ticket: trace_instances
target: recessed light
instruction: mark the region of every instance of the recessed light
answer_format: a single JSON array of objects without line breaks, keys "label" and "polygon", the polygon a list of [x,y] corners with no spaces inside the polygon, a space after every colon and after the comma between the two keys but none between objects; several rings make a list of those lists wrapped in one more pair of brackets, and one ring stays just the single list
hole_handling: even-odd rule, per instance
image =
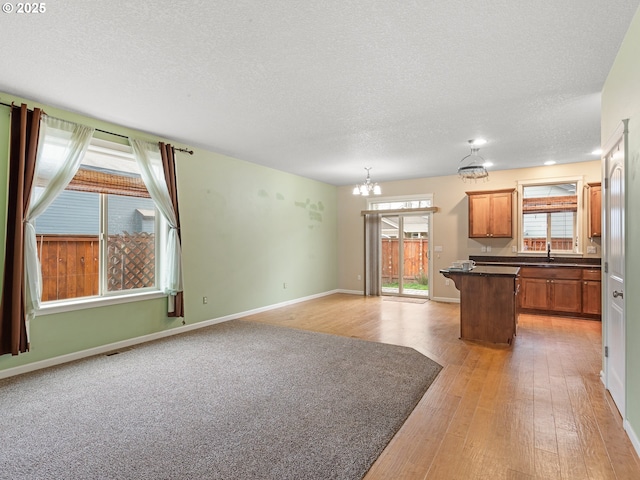
[{"label": "recessed light", "polygon": [[545,161],[544,164],[545,165],[549,166],[552,165],[556,164],[556,161],[554,160],[547,160],[549,161]]},{"label": "recessed light", "polygon": [[591,153],[591,154],[596,155],[601,155],[602,153],[602,149],[599,148],[594,150]]},{"label": "recessed light", "polygon": [[470,144],[474,146],[480,146],[485,144],[488,142],[484,139],[480,138],[476,139],[474,139],[469,141]]}]

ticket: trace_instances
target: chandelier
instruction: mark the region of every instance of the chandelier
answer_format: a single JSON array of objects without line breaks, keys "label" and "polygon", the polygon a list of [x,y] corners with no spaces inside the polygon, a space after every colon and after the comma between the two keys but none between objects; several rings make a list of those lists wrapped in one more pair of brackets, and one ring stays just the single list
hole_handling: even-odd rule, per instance
[{"label": "chandelier", "polygon": [[367,176],[364,182],[355,186],[353,190],[353,195],[369,196],[372,192],[374,195],[378,195],[382,194],[380,186],[376,183],[372,183],[370,178],[370,174],[369,172],[372,167],[365,167],[365,170],[367,170]]},{"label": "chandelier", "polygon": [[471,150],[470,154],[466,156],[460,161],[457,172],[460,177],[465,181],[468,180],[488,179],[488,172],[485,167],[485,160],[478,154],[479,146],[487,142],[483,140],[477,139],[475,140],[468,140]]}]

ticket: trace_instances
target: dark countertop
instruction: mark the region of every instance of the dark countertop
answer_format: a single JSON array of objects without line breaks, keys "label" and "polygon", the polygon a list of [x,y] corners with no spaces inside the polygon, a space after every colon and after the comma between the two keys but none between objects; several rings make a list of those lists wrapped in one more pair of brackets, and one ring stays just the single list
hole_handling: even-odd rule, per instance
[{"label": "dark countertop", "polygon": [[574,263],[564,263],[550,262],[538,263],[528,262],[524,263],[508,262],[475,262],[479,266],[483,265],[487,266],[492,265],[501,266],[534,267],[540,267],[547,268],[545,267],[558,268],[582,268],[599,269],[602,267],[599,265],[590,265]]},{"label": "dark countertop", "polygon": [[451,274],[478,275],[489,276],[517,276],[520,268],[519,267],[499,265],[494,266],[492,265],[478,265],[470,271],[465,271],[457,269],[441,269],[440,273],[447,277]]},{"label": "dark countertop", "polygon": [[601,268],[601,258],[584,258],[562,257],[552,257],[553,261],[547,261],[546,257],[518,257],[496,256],[469,256],[469,259],[475,261],[478,266],[482,265],[519,266],[552,267],[577,268]]}]

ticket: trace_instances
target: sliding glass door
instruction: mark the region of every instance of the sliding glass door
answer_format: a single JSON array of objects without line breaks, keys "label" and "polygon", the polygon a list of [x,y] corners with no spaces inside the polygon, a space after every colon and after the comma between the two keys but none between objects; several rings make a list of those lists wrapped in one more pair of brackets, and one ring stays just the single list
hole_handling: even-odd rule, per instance
[{"label": "sliding glass door", "polygon": [[380,268],[382,284],[382,295],[388,295],[422,297],[429,297],[429,237],[430,213],[398,214],[385,215],[383,212],[381,222],[381,263]]}]

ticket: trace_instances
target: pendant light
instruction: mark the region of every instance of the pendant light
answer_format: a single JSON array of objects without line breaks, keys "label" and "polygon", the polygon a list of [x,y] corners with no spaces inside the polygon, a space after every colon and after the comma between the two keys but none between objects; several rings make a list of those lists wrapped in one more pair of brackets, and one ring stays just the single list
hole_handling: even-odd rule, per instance
[{"label": "pendant light", "polygon": [[469,180],[488,179],[488,172],[484,166],[485,161],[478,153],[479,149],[479,145],[483,145],[487,141],[480,139],[476,139],[467,141],[470,145],[471,153],[463,158],[460,162],[458,168],[457,173],[464,181]]},{"label": "pendant light", "polygon": [[372,192],[374,195],[378,195],[382,194],[380,186],[376,183],[372,183],[370,177],[370,171],[372,167],[365,167],[365,170],[367,170],[367,176],[364,182],[355,186],[353,190],[353,195],[369,196]]}]

